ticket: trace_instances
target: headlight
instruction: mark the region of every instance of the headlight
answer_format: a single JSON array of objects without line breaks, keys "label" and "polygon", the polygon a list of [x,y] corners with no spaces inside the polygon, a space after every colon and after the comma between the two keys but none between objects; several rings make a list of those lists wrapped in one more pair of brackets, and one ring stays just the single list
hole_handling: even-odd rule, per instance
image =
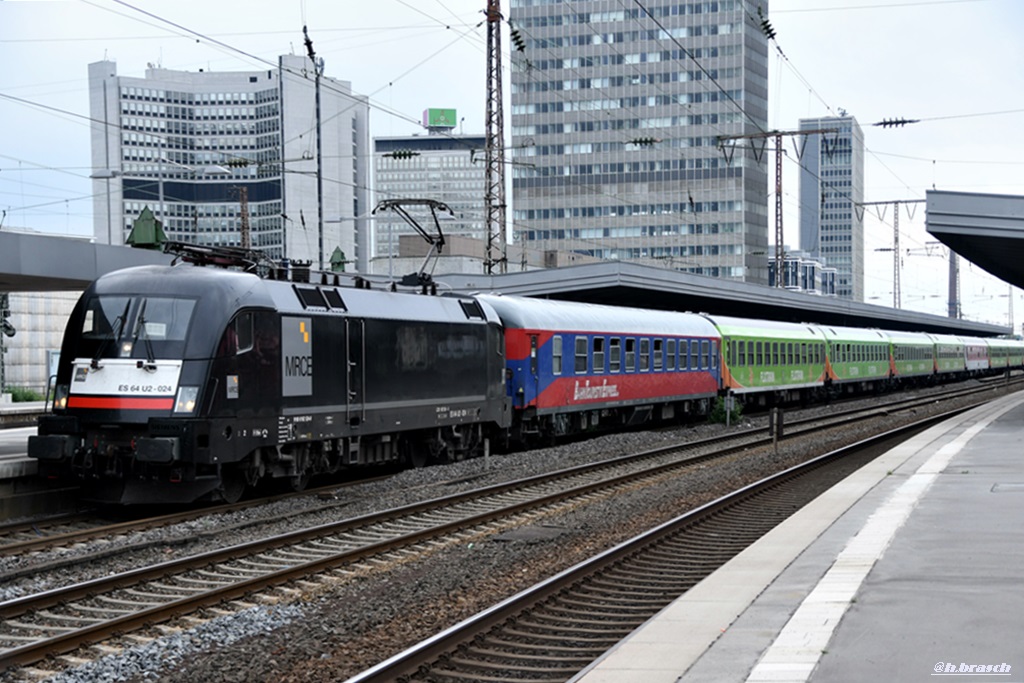
[{"label": "headlight", "polygon": [[199,387],[195,386],[183,386],[178,389],[174,410],[175,413],[192,413],[195,409],[197,400]]},{"label": "headlight", "polygon": [[68,385],[57,385],[55,389],[53,408],[56,410],[62,410],[66,408],[69,394],[69,389]]}]

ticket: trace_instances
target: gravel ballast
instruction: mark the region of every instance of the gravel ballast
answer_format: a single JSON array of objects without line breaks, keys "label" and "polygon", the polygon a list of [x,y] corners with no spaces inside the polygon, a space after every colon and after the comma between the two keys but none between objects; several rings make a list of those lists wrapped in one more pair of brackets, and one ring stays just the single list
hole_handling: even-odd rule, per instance
[{"label": "gravel ballast", "polygon": [[[562,570],[692,508],[803,460],[911,421],[903,414],[880,418],[875,424],[852,427],[780,444],[777,452],[766,448],[645,487],[630,490],[532,522],[540,532],[479,537],[440,549],[421,560],[391,564],[320,590],[311,590],[288,604],[255,606],[158,639],[61,674],[55,681],[280,681],[284,682],[342,680],[483,609]],[[153,530],[171,540],[196,533],[196,524],[210,531],[209,546],[244,541],[285,531],[292,524],[310,526],[543,472],[724,432],[724,425],[701,425],[674,430],[617,434],[546,449],[403,472],[390,479],[343,489],[344,501],[322,501],[314,497],[275,502],[270,510],[237,514],[282,519],[297,506],[325,507],[313,514],[235,531],[219,522],[190,522],[186,528]],[[72,582],[119,569],[120,563],[139,563],[209,550],[203,537],[191,543],[168,542],[132,556],[65,570],[58,581]],[[0,585],[0,598],[46,589],[27,578]],[[765,424],[762,417],[732,427],[731,431]],[[8,672],[0,681],[30,680],[24,673]],[[934,412],[951,411],[957,402],[935,403]],[[918,409],[918,418],[931,411]]]}]

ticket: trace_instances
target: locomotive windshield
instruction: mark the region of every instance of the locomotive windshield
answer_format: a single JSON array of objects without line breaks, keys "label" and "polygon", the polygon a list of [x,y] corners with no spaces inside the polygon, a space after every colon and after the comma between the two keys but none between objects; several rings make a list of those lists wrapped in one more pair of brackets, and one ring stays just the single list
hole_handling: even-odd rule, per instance
[{"label": "locomotive windshield", "polygon": [[93,296],[87,303],[83,314],[81,331],[76,352],[76,357],[153,359],[160,358],[182,358],[196,302],[192,299],[142,296]]}]

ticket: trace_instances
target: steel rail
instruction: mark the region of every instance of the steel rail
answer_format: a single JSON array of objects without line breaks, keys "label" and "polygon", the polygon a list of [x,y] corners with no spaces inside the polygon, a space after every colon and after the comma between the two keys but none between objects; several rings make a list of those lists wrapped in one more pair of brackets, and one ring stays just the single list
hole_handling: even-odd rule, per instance
[{"label": "steel rail", "polygon": [[[966,410],[962,408],[908,425],[842,448],[760,480],[701,506],[562,572],[495,605],[348,679],[345,683],[380,683],[396,681],[425,681],[448,680],[447,674],[464,679],[474,670],[482,681],[525,680],[565,681],[593,661],[593,657],[568,669],[562,655],[540,656],[532,653],[539,648],[523,645],[532,635],[523,624],[529,621],[533,610],[559,600],[573,604],[576,613],[585,620],[587,606],[577,599],[567,597],[575,594],[581,586],[591,587],[596,577],[604,577],[628,561],[635,561],[646,553],[712,521],[721,521],[730,516],[738,519],[726,520],[743,526],[749,517],[737,513],[739,507],[757,499],[757,508],[749,518],[759,520],[764,517],[764,495],[782,493],[790,486],[798,486],[801,479],[813,472],[837,463],[854,453],[902,438]],[[564,630],[568,643],[583,630],[596,642],[594,653],[607,650],[678,596],[674,594],[658,600],[651,600],[631,618],[621,617],[630,604],[626,599],[608,613],[618,613],[620,623],[611,623],[607,629],[588,628],[577,619],[565,619]],[[743,543],[735,544],[723,559],[692,573],[679,595],[775,526],[776,522],[765,525]],[[581,651],[582,647],[558,646],[557,637],[545,634],[546,651]],[[726,539],[721,525],[714,530],[715,539]],[[512,661],[529,662],[529,676],[525,667],[516,668]],[[685,558],[673,558],[673,565],[685,563]],[[500,669],[500,674],[489,675],[491,669]],[[502,634],[505,627],[510,627],[511,635]],[[479,661],[485,658],[492,660],[489,665]],[[500,650],[487,644],[498,642]],[[794,513],[794,509],[786,511],[785,518]],[[603,640],[593,634],[604,632]],[[481,656],[474,660],[474,651]]]}]

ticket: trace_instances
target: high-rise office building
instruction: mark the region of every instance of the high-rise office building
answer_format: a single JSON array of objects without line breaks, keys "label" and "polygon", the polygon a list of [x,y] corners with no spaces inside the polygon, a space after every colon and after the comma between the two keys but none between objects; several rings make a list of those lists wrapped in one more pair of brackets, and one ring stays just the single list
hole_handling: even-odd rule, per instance
[{"label": "high-rise office building", "polygon": [[[239,72],[183,72],[149,66],[143,78],[118,76],[115,62],[103,61],[89,65],[95,241],[123,245],[135,220],[147,206],[160,221],[168,239],[211,245],[240,245],[245,241],[271,258],[309,261],[327,268],[336,250],[342,252],[350,270],[363,270],[368,258],[367,222],[361,218],[369,209],[369,160],[368,101],[352,92],[350,83],[320,76],[320,111],[322,190],[317,185],[316,77],[312,64],[305,56],[280,56],[277,69]],[[248,232],[243,236],[243,203],[247,206]]]},{"label": "high-rise office building", "polygon": [[[486,238],[484,223],[484,160],[485,140],[483,135],[463,135],[454,133],[456,116],[454,110],[428,109],[424,114],[425,135],[374,137],[374,206],[388,199],[430,199],[444,203],[453,213],[441,212],[437,214],[444,236],[460,235],[482,240]],[[390,259],[397,255],[399,238],[414,232],[413,228],[393,210],[375,212],[373,226],[375,260]],[[437,229],[427,208],[410,205],[406,211],[432,234]],[[373,271],[386,272],[378,263]]]},{"label": "high-rise office building", "polygon": [[630,260],[695,273],[766,284],[768,259],[767,160],[746,140],[731,141],[721,150],[718,137],[763,133],[767,127],[767,42],[756,11],[767,11],[767,1],[721,0],[711,3],[649,0],[634,5],[603,0],[569,2],[511,0],[511,24],[523,49],[512,48],[511,151],[513,230],[526,247],[577,252],[608,259]]},{"label": "high-rise office building", "polygon": [[864,301],[864,239],[863,212],[856,207],[863,203],[864,181],[864,141],[861,129],[854,116],[844,116],[801,119],[798,126],[802,130],[836,130],[830,133],[807,134],[801,161],[799,193],[800,201],[800,245],[803,250],[836,271],[836,296],[857,301]]}]

